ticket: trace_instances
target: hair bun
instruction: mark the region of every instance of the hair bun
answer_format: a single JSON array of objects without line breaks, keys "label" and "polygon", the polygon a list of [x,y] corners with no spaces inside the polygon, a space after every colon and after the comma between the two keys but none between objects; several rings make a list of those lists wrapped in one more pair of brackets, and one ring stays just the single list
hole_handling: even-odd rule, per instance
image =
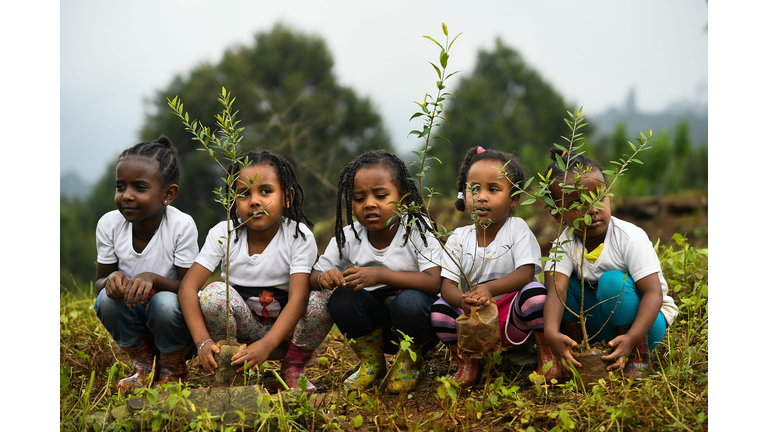
[{"label": "hair bun", "polygon": [[550,159],[553,161],[557,161],[556,156],[556,155],[560,155],[562,159],[563,158],[565,152],[555,147],[553,147],[549,150],[550,154]]},{"label": "hair bun", "polygon": [[172,148],[173,144],[169,138],[164,135],[162,135],[154,141],[154,143],[158,143],[164,145],[165,147]]}]

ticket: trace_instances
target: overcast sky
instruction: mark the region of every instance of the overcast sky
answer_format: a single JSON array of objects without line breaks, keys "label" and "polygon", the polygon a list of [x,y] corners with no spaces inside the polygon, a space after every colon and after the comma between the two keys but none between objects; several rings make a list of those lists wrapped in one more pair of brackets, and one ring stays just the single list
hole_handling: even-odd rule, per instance
[{"label": "overcast sky", "polygon": [[583,106],[587,117],[623,103],[631,87],[636,89],[637,108],[646,112],[660,111],[679,99],[707,101],[707,4],[705,0],[647,1],[473,1],[414,2],[410,1],[367,2],[361,1],[232,1],[218,2],[198,0],[128,1],[75,0],[61,2],[61,80],[61,173],[76,171],[87,183],[96,180],[122,149],[138,142],[138,134],[145,112],[145,99],[167,86],[175,74],[185,74],[201,62],[218,62],[227,46],[252,43],[254,33],[268,31],[279,21],[298,31],[319,35],[326,41],[335,61],[334,71],[340,83],[371,99],[383,117],[397,150],[406,154],[417,138],[406,136],[415,126],[408,121],[416,106],[411,102],[434,90],[435,73],[427,61],[437,62],[437,46],[421,36],[441,37],[441,23],[445,21],[451,35],[462,33],[453,47],[448,69],[471,73],[479,49],[492,49],[497,37],[516,50],[574,106]]}]

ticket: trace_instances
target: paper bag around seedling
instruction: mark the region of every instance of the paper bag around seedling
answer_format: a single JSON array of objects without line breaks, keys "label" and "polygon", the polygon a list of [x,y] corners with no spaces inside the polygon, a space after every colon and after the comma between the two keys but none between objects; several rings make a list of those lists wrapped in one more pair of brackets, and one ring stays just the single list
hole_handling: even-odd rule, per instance
[{"label": "paper bag around seedling", "polygon": [[455,320],[457,330],[458,342],[458,354],[461,359],[481,359],[487,354],[498,352],[501,346],[498,311],[495,301],[492,301],[490,305],[485,307],[479,307],[473,306],[469,315],[463,314]]}]

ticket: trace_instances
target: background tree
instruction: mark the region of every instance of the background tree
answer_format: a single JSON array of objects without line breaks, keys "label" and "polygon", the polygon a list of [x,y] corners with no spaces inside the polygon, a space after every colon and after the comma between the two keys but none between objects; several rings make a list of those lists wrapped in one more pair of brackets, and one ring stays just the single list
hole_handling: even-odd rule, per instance
[{"label": "background tree", "polygon": [[[532,172],[545,168],[549,164],[548,153],[554,142],[559,142],[563,123],[562,115],[566,110],[575,111],[572,107],[567,107],[561,95],[534,70],[527,65],[520,54],[497,39],[493,51],[480,50],[473,73],[469,74],[459,73],[461,78],[445,110],[445,117],[450,119],[450,127],[442,127],[439,133],[451,142],[435,141],[442,164],[432,164],[433,173],[429,173],[430,183],[443,188],[454,183],[460,164],[467,149],[476,145],[516,153]],[[581,130],[588,136],[592,129],[589,125]],[[442,145],[450,147],[448,152]]]},{"label": "background tree", "polygon": [[231,46],[217,65],[203,64],[196,67],[186,76],[176,76],[167,88],[161,89],[150,101],[150,109],[140,134],[142,140],[153,140],[163,133],[170,138],[179,151],[182,162],[181,192],[174,204],[195,217],[200,234],[201,245],[208,230],[220,219],[219,210],[213,203],[213,188],[223,185],[214,164],[206,154],[197,150],[200,146],[183,127],[167,105],[167,99],[178,95],[192,111],[190,116],[208,123],[218,109],[215,96],[223,86],[237,96],[238,117],[245,130],[241,146],[243,153],[257,148],[271,150],[287,158],[293,165],[307,196],[306,211],[315,223],[333,215],[336,185],[339,173],[346,163],[359,153],[372,149],[393,150],[381,118],[367,98],[360,97],[351,89],[340,85],[333,73],[333,59],[324,41],[318,37],[297,32],[278,24],[270,32],[255,34],[253,46]]}]

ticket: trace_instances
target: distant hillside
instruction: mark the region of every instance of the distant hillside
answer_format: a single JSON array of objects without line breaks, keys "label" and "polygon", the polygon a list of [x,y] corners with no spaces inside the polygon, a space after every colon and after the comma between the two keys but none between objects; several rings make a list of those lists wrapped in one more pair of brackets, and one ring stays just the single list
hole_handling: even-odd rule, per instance
[{"label": "distant hillside", "polygon": [[61,175],[60,180],[60,195],[71,198],[85,198],[91,193],[92,186],[84,182],[79,175],[73,172],[68,172]]},{"label": "distant hillside", "polygon": [[610,136],[615,130],[618,123],[624,121],[627,127],[627,133],[636,136],[639,132],[648,129],[658,132],[666,130],[673,134],[675,129],[680,120],[688,120],[691,143],[695,147],[708,145],[708,110],[706,102],[694,102],[686,101],[673,104],[662,112],[653,114],[638,112],[636,108],[634,91],[631,90],[623,108],[612,108],[601,114],[587,115],[589,122],[596,128],[597,136]]}]

